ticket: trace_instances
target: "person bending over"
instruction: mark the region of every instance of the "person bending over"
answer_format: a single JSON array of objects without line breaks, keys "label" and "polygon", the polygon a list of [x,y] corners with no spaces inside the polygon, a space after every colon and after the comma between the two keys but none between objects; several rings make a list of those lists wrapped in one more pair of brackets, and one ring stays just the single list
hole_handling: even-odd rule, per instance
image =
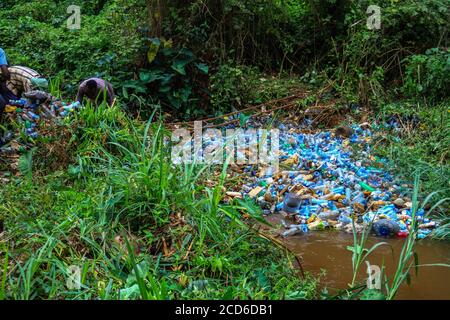
[{"label": "person bending over", "polygon": [[[33,90],[42,89],[46,89],[48,86],[48,81],[43,77],[36,71],[32,69],[26,67],[20,66],[12,66],[8,68],[9,78],[6,82],[6,87],[14,96],[21,97],[25,93],[29,92]],[[3,75],[3,69],[2,72]]]},{"label": "person bending over", "polygon": [[108,82],[102,79],[98,78],[91,78],[82,82],[80,85],[77,97],[77,101],[81,104],[86,96],[90,101],[94,103],[102,102],[105,96],[107,104],[112,107],[115,98],[114,91],[112,85]]}]

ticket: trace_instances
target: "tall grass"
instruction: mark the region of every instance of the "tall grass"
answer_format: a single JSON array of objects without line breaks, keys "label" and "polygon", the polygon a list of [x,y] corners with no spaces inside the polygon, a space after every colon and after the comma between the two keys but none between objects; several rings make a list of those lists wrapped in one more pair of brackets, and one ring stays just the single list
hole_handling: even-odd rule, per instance
[{"label": "tall grass", "polygon": [[[420,180],[419,173],[415,178],[412,198],[411,223],[408,237],[405,240],[399,255],[396,269],[393,275],[392,279],[388,279],[383,266],[381,268],[381,275],[380,279],[383,279],[384,287],[382,294],[386,299],[391,300],[395,298],[401,285],[406,282],[410,283],[411,272],[413,268],[418,272],[419,264],[419,257],[415,251],[419,226],[417,218],[417,210],[427,208],[429,203],[438,192],[430,193],[420,204],[419,200]],[[362,263],[368,260],[369,256],[378,248],[383,245],[391,246],[385,242],[380,242],[374,245],[369,249],[365,248],[367,239],[368,239],[372,225],[372,221],[364,230],[359,238],[354,227],[353,230],[354,241],[353,246],[348,248],[352,253],[353,278],[350,287],[350,291],[359,290],[358,295],[368,288],[357,283],[358,270]],[[443,203],[449,199],[441,199],[428,209],[427,215]],[[426,266],[443,266],[450,267],[450,265],[444,264],[432,264]]]},{"label": "tall grass", "polygon": [[62,95],[62,80],[60,76],[58,76],[52,79],[49,79],[49,89],[48,87],[49,92],[52,96],[56,98],[61,99]]},{"label": "tall grass", "polygon": [[[141,123],[126,116],[117,104],[112,109],[103,104],[95,108],[90,105],[55,126],[52,131],[69,130],[72,138],[73,162],[57,171],[41,177],[35,169],[32,180],[19,177],[12,183],[0,186],[0,210],[4,216],[6,241],[0,260],[4,270],[2,276],[1,297],[8,299],[126,299],[225,298],[279,299],[294,293],[296,297],[306,298],[315,296],[315,280],[310,277],[302,281],[290,267],[285,252],[271,246],[269,241],[260,237],[252,226],[253,222],[242,223],[243,213],[262,221],[261,210],[247,200],[223,203],[226,166],[210,166],[197,163],[172,165],[170,144],[166,143],[169,132],[159,123],[151,122]],[[82,274],[80,290],[66,288],[69,266],[79,266]],[[37,166],[42,160],[37,153],[31,162]],[[52,154],[53,158],[44,160],[58,162],[58,154]]]}]

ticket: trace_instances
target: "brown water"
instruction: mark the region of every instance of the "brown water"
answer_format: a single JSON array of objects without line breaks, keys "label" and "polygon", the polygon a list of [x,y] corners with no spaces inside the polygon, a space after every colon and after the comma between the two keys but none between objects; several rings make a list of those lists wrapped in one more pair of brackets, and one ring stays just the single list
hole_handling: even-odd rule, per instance
[{"label": "brown water", "polygon": [[[321,279],[321,284],[331,292],[335,289],[345,289],[352,280],[352,267],[351,262],[352,254],[346,247],[353,245],[353,235],[337,231],[315,231],[292,237],[285,240],[289,248],[302,257],[304,270],[318,276],[323,268],[327,272]],[[414,269],[411,273],[411,285],[403,284],[395,299],[450,299],[450,268],[439,266],[421,266],[416,277]],[[394,258],[391,249],[387,246],[381,246],[369,256],[369,264],[382,266],[384,260],[387,277],[391,280],[396,269],[398,259],[404,240],[399,238],[393,239],[383,239],[370,237],[365,248],[369,248],[375,243],[384,241],[390,244],[394,252]],[[450,243],[425,239],[417,242],[416,249],[419,259],[419,264],[443,263],[450,264]],[[359,280],[367,279],[367,266],[364,262],[360,267]]]}]

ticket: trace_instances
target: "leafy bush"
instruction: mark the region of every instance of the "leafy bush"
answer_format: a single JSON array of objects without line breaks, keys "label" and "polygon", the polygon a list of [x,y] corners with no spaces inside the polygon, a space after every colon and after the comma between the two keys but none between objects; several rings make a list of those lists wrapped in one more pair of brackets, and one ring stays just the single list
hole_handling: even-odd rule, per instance
[{"label": "leafy bush", "polygon": [[449,161],[450,149],[450,120],[447,103],[443,102],[434,106],[426,106],[422,103],[402,101],[383,105],[380,111],[380,120],[383,122],[390,121],[393,117],[399,124],[401,131],[390,131],[384,134],[381,142],[375,144],[381,155],[392,160],[398,175],[406,180],[420,172],[421,174],[423,193],[430,193],[436,190],[446,189],[450,187],[449,177],[450,173]]},{"label": "leafy bush", "polygon": [[222,64],[211,78],[211,102],[219,112],[229,111],[230,109],[242,106],[243,102],[248,96],[248,89],[245,80],[244,71],[241,67],[228,64]]},{"label": "leafy bush", "polygon": [[[6,3],[0,13],[0,46],[5,49],[10,63],[28,66],[51,78],[60,77],[63,82],[65,92],[75,95],[78,83],[89,77],[96,76],[102,77],[112,82],[116,88],[120,86],[123,80],[132,77],[134,68],[130,68],[139,62],[143,45],[143,32],[139,32],[141,25],[145,20],[143,14],[145,6],[143,1],[126,1],[122,0],[102,1],[103,7],[93,1],[61,1],[46,0],[42,1],[16,1],[10,4]],[[68,30],[66,22],[68,16],[66,12],[67,7],[72,4],[81,6],[81,30]]]},{"label": "leafy bush", "polygon": [[404,89],[404,93],[409,96],[418,97],[425,97],[430,100],[438,101],[442,99],[450,97],[450,53],[448,50],[444,50],[437,48],[428,49],[423,55],[415,55],[411,56],[406,59],[407,64],[406,69]]},{"label": "leafy bush", "polygon": [[165,110],[180,113],[188,116],[199,116],[204,115],[209,111],[207,107],[199,103],[199,96],[208,98],[208,94],[206,90],[208,77],[209,68],[206,64],[201,62],[191,51],[185,48],[173,48],[170,41],[167,41],[152,37],[149,41],[149,46],[147,55],[148,61],[148,66],[139,70],[139,79],[126,81],[122,85],[124,99],[129,99],[130,93],[161,104]]},{"label": "leafy bush", "polygon": [[354,1],[347,12],[345,18],[346,33],[338,35],[334,40],[333,50],[327,52],[327,62],[329,74],[339,84],[339,88],[349,93],[358,91],[358,97],[361,103],[371,100],[376,100],[384,96],[385,90],[400,87],[406,64],[405,59],[410,55],[423,52],[428,48],[436,46],[445,46],[445,38],[449,9],[447,1],[437,0],[416,1],[410,0],[395,2],[385,0],[377,3],[381,10],[381,29],[369,30],[366,25],[367,18],[366,9],[373,3],[369,1]]},{"label": "leafy bush", "polygon": [[[282,299],[295,292],[299,298],[313,298],[316,293],[316,280],[311,278],[301,280],[291,268],[285,253],[258,234],[253,222],[242,223],[244,213],[261,222],[261,210],[254,203],[223,203],[223,190],[226,170],[205,165],[186,164],[175,166],[170,160],[170,146],[163,142],[168,133],[159,124],[143,123],[131,118],[121,110],[119,103],[111,108],[103,104],[96,108],[88,106],[71,118],[73,125],[67,128],[69,118],[62,125],[78,142],[72,150],[75,159],[48,174],[41,175],[37,170],[31,178],[15,177],[13,182],[0,184],[0,218],[9,241],[0,242],[0,264],[2,268],[0,299],[245,299]],[[68,266],[79,266],[82,270],[82,285],[79,290],[67,288]],[[37,153],[31,160],[38,169],[47,163],[46,155]],[[206,186],[206,179],[215,185]]]}]

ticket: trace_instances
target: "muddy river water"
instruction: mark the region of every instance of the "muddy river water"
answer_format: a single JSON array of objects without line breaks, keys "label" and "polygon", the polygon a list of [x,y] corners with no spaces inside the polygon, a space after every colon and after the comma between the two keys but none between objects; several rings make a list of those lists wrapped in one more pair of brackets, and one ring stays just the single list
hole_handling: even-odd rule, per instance
[{"label": "muddy river water", "polygon": [[[302,257],[304,270],[318,276],[323,268],[327,272],[321,279],[321,287],[327,287],[329,292],[334,292],[334,289],[345,289],[352,280],[352,267],[351,262],[352,254],[346,247],[353,244],[353,235],[336,231],[315,231],[290,237],[284,240],[291,250]],[[417,277],[414,270],[411,273],[411,286],[404,283],[397,294],[396,299],[450,299],[450,268],[439,266],[424,266],[419,268]],[[369,263],[380,266],[384,263],[388,279],[392,279],[396,269],[398,259],[404,240],[400,238],[388,239],[370,237],[365,248],[369,248],[374,244],[382,241],[389,242],[395,255],[388,246],[381,246],[369,256]],[[450,265],[450,243],[442,241],[424,239],[417,242],[416,249],[419,259],[419,264],[445,263]],[[359,278],[362,282],[367,277],[365,262],[360,268]]]}]

